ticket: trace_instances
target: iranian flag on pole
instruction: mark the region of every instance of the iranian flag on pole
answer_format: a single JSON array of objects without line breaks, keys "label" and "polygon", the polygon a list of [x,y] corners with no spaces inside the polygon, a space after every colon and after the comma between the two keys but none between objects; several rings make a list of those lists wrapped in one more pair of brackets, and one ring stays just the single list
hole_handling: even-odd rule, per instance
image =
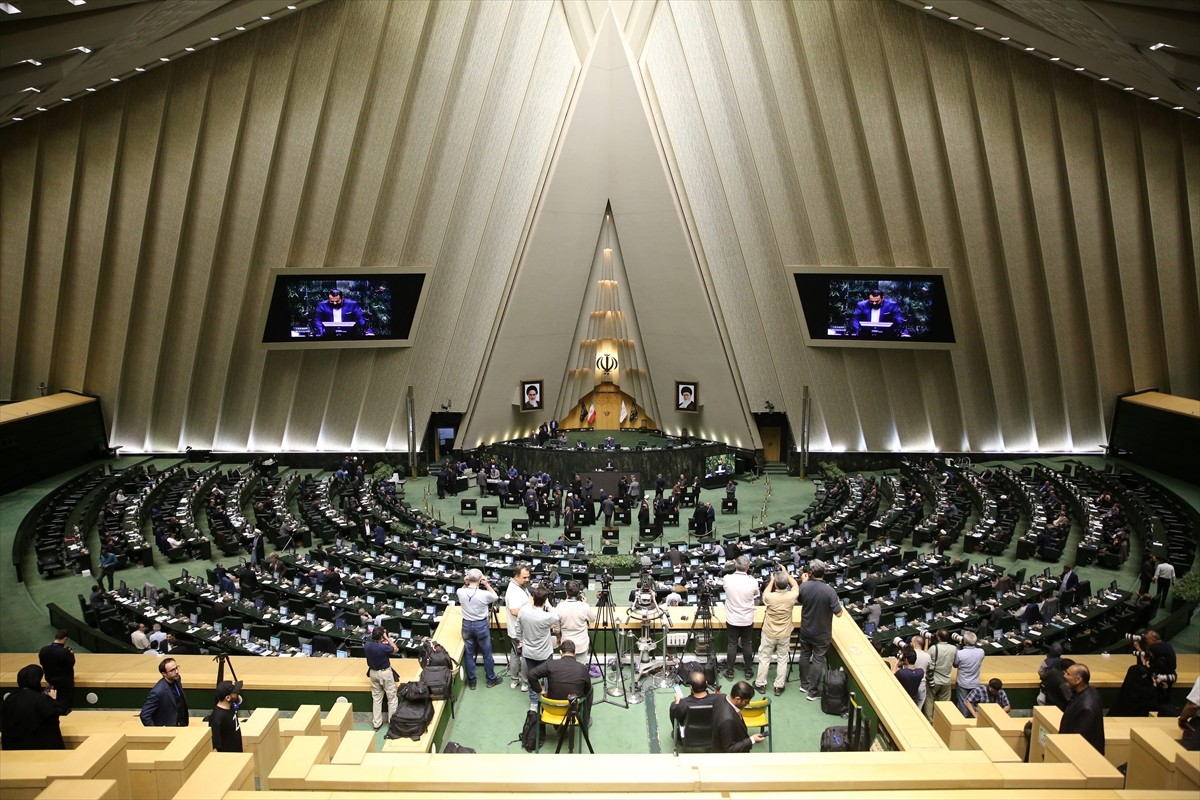
[{"label": "iranian flag on pole", "polygon": [[590,404],[587,419],[587,424],[594,424],[597,416],[595,408],[594,403]]}]

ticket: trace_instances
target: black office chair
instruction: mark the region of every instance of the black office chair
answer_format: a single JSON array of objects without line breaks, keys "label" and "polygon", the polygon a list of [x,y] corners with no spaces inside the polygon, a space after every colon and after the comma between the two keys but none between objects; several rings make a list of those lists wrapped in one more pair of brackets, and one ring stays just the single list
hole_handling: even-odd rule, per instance
[{"label": "black office chair", "polygon": [[683,725],[673,725],[674,731],[674,752],[712,752],[713,736],[714,708],[713,704],[696,704],[688,707],[684,720]]}]

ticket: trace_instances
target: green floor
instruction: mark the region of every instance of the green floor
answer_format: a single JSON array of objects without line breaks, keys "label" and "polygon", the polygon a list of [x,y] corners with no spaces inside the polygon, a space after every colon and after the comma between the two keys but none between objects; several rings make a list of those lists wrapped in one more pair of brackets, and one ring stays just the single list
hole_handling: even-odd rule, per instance
[{"label": "green floor", "polygon": [[[32,568],[25,571],[31,578],[25,583],[17,582],[10,557],[14,533],[23,516],[43,496],[85,467],[0,497],[0,611],[6,619],[24,622],[0,626],[0,652],[34,652],[52,638],[45,607],[54,602],[66,609],[78,609],[77,595],[90,593],[91,578],[69,575],[45,581]],[[486,690],[481,679],[477,691],[463,691],[444,737],[484,752],[521,752],[517,738],[528,702],[527,695],[504,685]],[[591,739],[596,752],[671,752],[671,734],[667,710],[673,695],[671,690],[646,685],[645,702],[624,708],[608,703],[596,704]],[[742,475],[738,485],[739,515],[717,514],[718,534],[746,531],[762,522],[786,521],[807,506],[815,494],[813,482],[784,476],[748,480]],[[839,720],[821,713],[819,704],[804,700],[798,682],[790,682],[783,696],[771,699],[774,717],[772,745],[777,751],[816,751],[822,729]],[[475,519],[447,513],[458,505],[453,498],[438,502],[432,478],[409,479],[405,496],[414,506],[442,511],[460,524],[470,524]],[[118,575],[132,586],[148,581],[164,585],[184,567],[194,570],[201,566],[195,562],[167,566],[165,561],[154,567],[128,569]],[[1179,652],[1200,653],[1200,627],[1194,617],[1191,626],[1172,640]],[[1200,488],[1150,473],[1194,506],[1200,509]],[[1134,586],[1141,554],[1137,546],[1117,578],[1122,589]],[[1115,577],[1111,570],[1080,568],[1081,578],[1105,585]],[[509,531],[512,517],[524,510],[502,508],[495,532]],[[666,530],[666,541],[686,540],[686,518],[680,528]],[[701,499],[719,507],[724,490],[703,491]],[[634,528],[622,528],[621,549],[626,553],[635,537]],[[633,584],[615,582],[614,597],[621,603]],[[590,549],[599,548],[599,528],[584,531]],[[1012,566],[1015,544],[1007,556],[995,557],[996,563]],[[146,459],[131,456],[119,458],[117,467],[137,463]],[[357,728],[370,727],[366,715],[355,715]],[[1048,465],[1058,466],[1069,457],[1039,459]],[[153,459],[161,469],[179,460]],[[1066,552],[1072,552],[1079,532],[1074,530]],[[1081,458],[1097,467],[1105,463],[1102,458]],[[478,496],[474,487],[461,497]]]}]

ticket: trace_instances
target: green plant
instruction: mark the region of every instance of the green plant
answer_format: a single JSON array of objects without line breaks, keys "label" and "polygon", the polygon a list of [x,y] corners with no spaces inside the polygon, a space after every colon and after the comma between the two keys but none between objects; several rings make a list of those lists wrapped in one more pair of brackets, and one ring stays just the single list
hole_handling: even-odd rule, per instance
[{"label": "green plant", "polygon": [[639,561],[635,556],[627,554],[620,554],[616,555],[601,555],[591,558],[589,564],[593,573],[605,569],[615,572],[630,573],[637,568]]},{"label": "green plant", "polygon": [[1184,576],[1176,580],[1173,587],[1175,598],[1187,603],[1194,604],[1200,602],[1200,570],[1193,569]]},{"label": "green plant", "polygon": [[831,461],[817,462],[820,469],[827,480],[834,481],[839,480],[845,477],[845,472],[835,463]]},{"label": "green plant", "polygon": [[384,481],[390,479],[392,475],[396,470],[394,467],[386,462],[377,462],[373,468],[372,476],[377,481]]}]

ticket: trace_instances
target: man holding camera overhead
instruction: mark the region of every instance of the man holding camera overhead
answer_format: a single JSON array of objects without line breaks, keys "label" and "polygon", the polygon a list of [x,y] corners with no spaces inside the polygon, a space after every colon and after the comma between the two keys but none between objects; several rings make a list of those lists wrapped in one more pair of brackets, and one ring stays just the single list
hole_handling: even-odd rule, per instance
[{"label": "man holding camera overhead", "polygon": [[778,570],[772,576],[763,594],[765,609],[760,646],[758,653],[759,664],[755,685],[757,691],[764,693],[772,654],[776,655],[778,661],[774,692],[777,697],[784,692],[788,668],[787,661],[792,633],[794,628],[793,611],[799,592],[799,586],[796,581],[782,566],[777,563]]},{"label": "man holding camera overhead", "polygon": [[956,703],[964,716],[970,716],[967,701],[968,696],[980,685],[980,674],[985,655],[984,651],[977,646],[977,635],[973,632],[967,631],[957,638],[960,648],[954,659],[954,664],[958,669],[956,681]]}]

